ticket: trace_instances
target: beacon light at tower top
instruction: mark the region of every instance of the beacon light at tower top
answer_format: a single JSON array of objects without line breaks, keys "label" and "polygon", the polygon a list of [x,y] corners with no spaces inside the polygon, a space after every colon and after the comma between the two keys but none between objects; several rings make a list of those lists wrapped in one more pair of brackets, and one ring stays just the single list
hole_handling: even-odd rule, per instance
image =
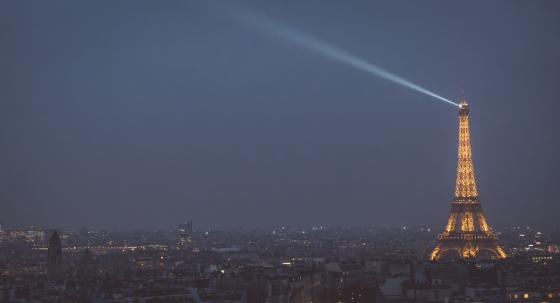
[{"label": "beacon light at tower top", "polygon": [[467,102],[463,97],[460,101],[458,105],[459,109],[460,116],[464,116],[468,115],[469,111],[469,106]]}]

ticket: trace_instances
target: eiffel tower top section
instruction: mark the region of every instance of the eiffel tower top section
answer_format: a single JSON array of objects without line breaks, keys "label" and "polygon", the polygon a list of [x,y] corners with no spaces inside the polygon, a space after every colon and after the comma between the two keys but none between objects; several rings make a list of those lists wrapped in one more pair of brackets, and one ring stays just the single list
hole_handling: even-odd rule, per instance
[{"label": "eiffel tower top section", "polygon": [[468,116],[469,112],[469,106],[466,100],[464,98],[460,101],[459,108],[459,131],[458,154],[457,176],[454,197],[454,201],[459,202],[478,201],[478,192],[476,186],[472,156],[470,139],[469,122]]}]

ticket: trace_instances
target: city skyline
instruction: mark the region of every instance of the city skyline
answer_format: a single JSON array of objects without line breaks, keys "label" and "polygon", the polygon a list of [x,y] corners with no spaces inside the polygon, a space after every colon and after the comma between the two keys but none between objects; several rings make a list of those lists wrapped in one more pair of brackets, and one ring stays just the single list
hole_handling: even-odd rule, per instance
[{"label": "city skyline", "polygon": [[[237,226],[261,228],[284,225],[303,226],[428,226],[437,230],[448,217],[448,203],[453,199],[457,136],[455,108],[418,93],[333,62],[225,17],[200,1],[172,1],[162,4],[140,1],[82,3],[64,2],[57,4],[11,2],[2,4],[0,19],[7,25],[0,27],[0,79],[6,86],[0,93],[0,180],[1,224],[9,228],[35,226],[46,228],[139,229],[167,229],[187,220],[201,228]],[[549,0],[527,4],[503,2],[483,3],[424,3],[356,1],[354,10],[339,2],[266,2],[246,1],[242,4],[350,51],[458,103],[462,89],[473,110],[471,134],[480,195],[493,227],[555,223],[560,191],[555,182],[560,179],[558,103],[557,83],[560,76],[559,4]]]}]

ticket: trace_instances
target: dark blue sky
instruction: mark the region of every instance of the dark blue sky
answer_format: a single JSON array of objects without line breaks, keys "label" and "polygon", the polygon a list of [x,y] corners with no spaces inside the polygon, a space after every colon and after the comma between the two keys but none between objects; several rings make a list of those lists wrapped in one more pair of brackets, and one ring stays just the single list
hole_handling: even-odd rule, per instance
[{"label": "dark blue sky", "polygon": [[[325,58],[257,30],[224,15],[222,10],[201,1],[2,1],[0,5],[0,222],[8,226],[119,228],[166,228],[189,219],[198,227],[243,225],[263,227],[276,224],[373,225],[422,225],[442,229],[449,211],[455,177],[457,132],[457,112],[452,106]],[[471,106],[471,131],[476,174],[482,202],[491,225],[553,223],[560,211],[559,161],[560,5],[557,1],[300,1],[244,1],[241,5],[254,9],[349,51],[448,98],[457,99],[463,87]]]}]

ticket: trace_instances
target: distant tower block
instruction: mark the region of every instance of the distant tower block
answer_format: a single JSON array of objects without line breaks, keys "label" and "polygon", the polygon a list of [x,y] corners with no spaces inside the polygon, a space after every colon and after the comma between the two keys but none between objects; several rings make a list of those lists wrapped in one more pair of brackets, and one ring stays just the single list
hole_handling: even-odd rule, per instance
[{"label": "distant tower block", "polygon": [[47,272],[49,279],[57,279],[61,277],[62,271],[62,250],[60,237],[56,229],[51,236],[49,242],[48,253],[47,268]]},{"label": "distant tower block", "polygon": [[499,259],[507,257],[504,251],[498,243],[498,237],[491,229],[483,213],[479,199],[475,180],[473,163],[471,155],[471,149],[468,114],[469,112],[469,106],[464,99],[460,102],[459,111],[459,133],[457,174],[454,198],[451,204],[451,213],[443,232],[437,236],[437,244],[430,255],[430,260],[437,260],[449,252],[457,252],[460,258],[465,259],[476,257],[480,252],[485,251],[494,257]]},{"label": "distant tower block", "polygon": [[193,229],[192,228],[192,222],[188,221],[188,222],[181,224],[177,226],[178,238],[179,236],[178,242],[178,246],[183,248],[189,246],[192,242]]}]

